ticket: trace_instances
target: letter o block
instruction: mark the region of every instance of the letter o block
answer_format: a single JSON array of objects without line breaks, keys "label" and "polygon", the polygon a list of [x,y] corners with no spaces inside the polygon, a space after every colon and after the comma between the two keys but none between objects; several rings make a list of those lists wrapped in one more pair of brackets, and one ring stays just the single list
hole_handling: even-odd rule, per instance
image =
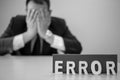
[{"label": "letter o block", "polygon": [[[91,64],[91,69],[92,73],[96,75],[101,74],[102,71],[102,67],[100,62],[98,61],[93,61]],[[98,70],[96,72],[96,67],[95,69],[96,64],[98,66]]]}]

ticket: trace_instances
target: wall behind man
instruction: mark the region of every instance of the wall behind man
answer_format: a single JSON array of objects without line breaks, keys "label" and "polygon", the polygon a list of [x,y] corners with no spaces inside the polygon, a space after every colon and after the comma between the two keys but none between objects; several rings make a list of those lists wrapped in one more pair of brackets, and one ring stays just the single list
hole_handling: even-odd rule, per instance
[{"label": "wall behind man", "polygon": [[[51,9],[53,10],[52,13],[53,16],[56,16],[61,17],[65,19],[71,31],[78,39],[82,44],[83,48],[83,52],[84,54],[89,53],[96,53],[100,54],[107,53],[111,53],[115,54],[115,53],[119,54],[120,52],[120,0],[51,0],[51,5],[52,5]],[[25,0],[0,0],[0,34],[2,34],[8,25],[9,22],[11,17],[16,15],[19,14],[25,14]]]}]

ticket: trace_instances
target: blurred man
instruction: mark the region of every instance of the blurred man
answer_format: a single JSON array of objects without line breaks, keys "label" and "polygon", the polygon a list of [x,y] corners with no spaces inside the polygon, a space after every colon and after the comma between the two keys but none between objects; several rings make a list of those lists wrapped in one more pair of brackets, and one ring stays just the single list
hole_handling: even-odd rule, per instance
[{"label": "blurred man", "polygon": [[82,50],[81,44],[79,42],[71,33],[66,25],[65,21],[62,19],[54,17],[51,17],[50,2],[49,0],[26,0],[26,16],[19,15],[15,17],[12,18],[10,23],[8,27],[3,34],[0,39],[0,54],[3,55],[7,53],[9,53],[13,55],[51,55],[57,53],[62,53],[60,52],[71,54],[80,54],[80,53]]}]

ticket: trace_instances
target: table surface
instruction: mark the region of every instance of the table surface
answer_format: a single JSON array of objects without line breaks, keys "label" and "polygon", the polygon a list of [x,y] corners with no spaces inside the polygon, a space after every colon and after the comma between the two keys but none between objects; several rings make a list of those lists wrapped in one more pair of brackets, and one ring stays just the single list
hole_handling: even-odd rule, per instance
[{"label": "table surface", "polygon": [[92,80],[119,80],[120,78],[120,71],[119,69],[120,67],[118,63],[118,74],[116,75],[78,75],[80,74],[72,75],[65,75],[67,74],[60,75],[52,73],[52,56],[12,56],[8,55],[10,56],[1,56],[0,59],[0,80],[89,80],[87,79]]}]

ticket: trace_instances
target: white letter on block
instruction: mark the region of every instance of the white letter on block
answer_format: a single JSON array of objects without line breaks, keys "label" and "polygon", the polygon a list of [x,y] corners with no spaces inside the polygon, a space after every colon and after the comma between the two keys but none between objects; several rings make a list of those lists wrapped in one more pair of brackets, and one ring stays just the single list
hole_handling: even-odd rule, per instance
[{"label": "white letter on block", "polygon": [[[75,63],[72,61],[67,61],[67,68],[66,66],[67,70],[67,74],[70,74],[70,69],[72,73],[72,74],[76,74],[75,73],[74,67],[75,69]],[[70,67],[70,65],[71,65],[71,66]]]},{"label": "white letter on block", "polygon": [[[87,69],[85,69],[89,66],[88,65],[86,61],[79,61],[79,74],[82,74],[82,69],[84,73],[84,74],[88,74]],[[82,66],[83,65],[85,66]]]},{"label": "white letter on block", "polygon": [[[93,61],[91,64],[91,69],[92,73],[96,75],[101,74],[102,70],[102,67],[99,61]],[[95,68],[95,64],[96,65],[98,66],[98,70],[96,72]]]},{"label": "white letter on block", "polygon": [[[106,64],[107,73],[109,76],[110,73],[110,69],[112,73],[112,74],[116,74],[114,69],[115,67],[115,63],[112,61],[107,61]],[[110,65],[111,65],[111,66],[110,67]]]},{"label": "white letter on block", "polygon": [[55,74],[63,74],[63,72],[59,72],[59,69],[62,69],[62,66],[58,65],[63,63],[63,61],[55,61]]}]

